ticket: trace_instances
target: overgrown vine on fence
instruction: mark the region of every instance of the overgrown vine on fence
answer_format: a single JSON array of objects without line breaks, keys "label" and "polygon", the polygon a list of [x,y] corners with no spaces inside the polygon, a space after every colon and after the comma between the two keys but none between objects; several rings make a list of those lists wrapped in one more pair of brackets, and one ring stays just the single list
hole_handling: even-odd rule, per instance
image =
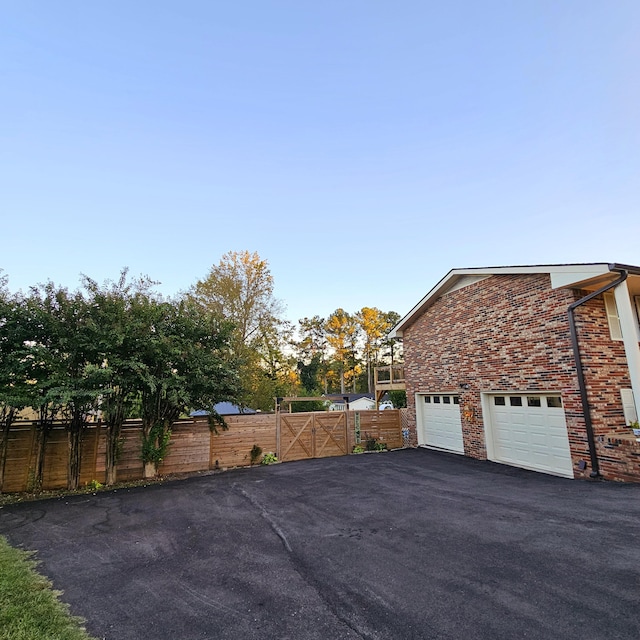
[{"label": "overgrown vine on fence", "polygon": [[144,463],[153,463],[157,468],[167,455],[170,443],[171,435],[171,429],[164,429],[162,424],[156,422],[152,427],[148,434],[142,433],[142,451],[141,456]]}]

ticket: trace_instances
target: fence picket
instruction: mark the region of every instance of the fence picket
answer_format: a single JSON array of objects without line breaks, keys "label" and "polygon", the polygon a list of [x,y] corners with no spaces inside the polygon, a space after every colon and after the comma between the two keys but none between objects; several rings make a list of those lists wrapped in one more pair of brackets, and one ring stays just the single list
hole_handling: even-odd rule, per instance
[{"label": "fence picket", "polygon": [[[355,442],[355,421],[352,417],[353,412],[330,412],[325,411],[293,414],[261,414],[225,417],[229,430],[211,431],[205,417],[177,421],[173,426],[169,453],[159,468],[160,474],[200,471],[251,465],[251,451],[254,445],[266,452],[281,452],[280,461],[345,455],[350,453]],[[35,453],[37,429],[32,420],[15,423],[10,432],[4,476],[3,492],[23,492],[29,490],[37,457]],[[63,423],[56,423],[49,434],[45,448],[43,490],[65,488],[67,480],[68,439]],[[104,482],[106,473],[106,428],[99,423],[90,423],[83,434],[82,451],[81,483],[86,484],[93,480]],[[403,447],[401,413],[397,410],[358,412],[361,432],[385,442],[390,449]],[[122,428],[123,445],[117,468],[117,481],[129,481],[143,478],[143,465],[140,457],[142,421],[130,419]]]}]

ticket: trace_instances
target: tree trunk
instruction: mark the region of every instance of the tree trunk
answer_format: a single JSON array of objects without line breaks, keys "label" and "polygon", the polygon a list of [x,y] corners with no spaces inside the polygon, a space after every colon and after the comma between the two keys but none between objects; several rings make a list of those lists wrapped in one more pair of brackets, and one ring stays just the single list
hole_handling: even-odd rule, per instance
[{"label": "tree trunk", "polygon": [[13,416],[10,414],[6,416],[2,426],[2,431],[0,434],[0,494],[3,492],[4,476],[8,447],[9,430],[13,421]]},{"label": "tree trunk", "polygon": [[[156,477],[157,471],[156,463],[153,461],[145,460],[143,455],[143,478],[147,479]],[[143,443],[149,440],[154,425],[152,420],[143,418],[142,427],[142,433]]]},{"label": "tree trunk", "polygon": [[156,466],[154,462],[144,462],[143,479],[153,478],[156,476],[157,472]]},{"label": "tree trunk", "polygon": [[118,452],[121,430],[121,425],[118,424],[107,425],[106,461],[106,485],[111,485],[115,484],[117,477],[117,464]]},{"label": "tree trunk", "polygon": [[79,489],[81,464],[82,434],[83,436],[85,415],[78,410],[74,410],[68,427],[68,441],[69,445],[68,458],[68,490],[75,490]]},{"label": "tree trunk", "polygon": [[36,458],[33,485],[31,489],[36,492],[42,491],[43,486],[44,467],[45,457],[45,451],[49,433],[51,426],[48,422],[38,424],[37,428],[36,449]]}]

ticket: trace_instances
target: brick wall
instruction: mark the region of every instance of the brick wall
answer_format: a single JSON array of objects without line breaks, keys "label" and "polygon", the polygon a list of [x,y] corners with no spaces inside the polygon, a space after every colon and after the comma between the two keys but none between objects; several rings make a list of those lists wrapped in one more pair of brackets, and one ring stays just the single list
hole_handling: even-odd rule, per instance
[{"label": "brick wall", "polygon": [[597,447],[601,474],[608,479],[640,481],[640,445],[630,435],[630,430],[626,427],[619,389],[631,387],[627,362],[622,341],[611,340],[604,304],[602,298],[592,300],[579,308],[576,313],[576,322],[579,338],[585,377]]},{"label": "brick wall", "polygon": [[[547,274],[528,275],[495,275],[442,296],[404,332],[405,370],[412,444],[417,444],[415,393],[457,393],[460,397],[460,406],[473,409],[462,415],[465,454],[482,460],[487,457],[480,393],[491,391],[519,392],[528,390],[553,391],[561,394],[568,427],[570,448],[576,477],[589,474],[589,464],[584,472],[577,469],[580,461],[590,462],[587,441],[567,317],[568,306],[581,297],[581,292],[565,289],[551,289],[550,278]],[[576,316],[594,424],[603,474],[610,479],[630,479],[629,459],[638,464],[637,447],[606,448],[606,434],[624,425],[619,390],[621,386],[630,387],[622,343],[615,343],[610,339],[603,301],[597,299],[576,310]],[[469,389],[461,389],[461,384],[469,385]],[[637,472],[640,481],[640,466]]]}]

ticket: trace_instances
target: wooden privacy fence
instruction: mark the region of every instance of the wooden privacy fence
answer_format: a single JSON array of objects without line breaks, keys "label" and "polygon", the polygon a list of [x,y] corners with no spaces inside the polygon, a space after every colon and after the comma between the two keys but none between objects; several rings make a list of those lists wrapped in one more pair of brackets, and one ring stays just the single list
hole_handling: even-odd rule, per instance
[{"label": "wooden privacy fence", "polygon": [[[206,417],[179,421],[173,424],[169,452],[157,471],[160,475],[247,466],[251,465],[251,451],[255,444],[265,453],[275,452],[280,462],[351,454],[353,447],[371,437],[383,442],[391,449],[403,447],[401,409],[384,411],[284,413],[227,416],[228,431],[210,432]],[[15,424],[9,432],[4,477],[0,481],[0,489],[4,492],[20,492],[33,490],[38,443],[38,428],[31,421]],[[86,426],[82,441],[80,480],[81,487],[93,481],[104,482],[106,473],[106,428],[98,423]],[[66,488],[67,481],[68,436],[62,424],[53,427],[48,436],[44,455],[43,490]],[[122,430],[117,472],[118,482],[144,478],[141,456],[141,421],[127,421]]]}]

